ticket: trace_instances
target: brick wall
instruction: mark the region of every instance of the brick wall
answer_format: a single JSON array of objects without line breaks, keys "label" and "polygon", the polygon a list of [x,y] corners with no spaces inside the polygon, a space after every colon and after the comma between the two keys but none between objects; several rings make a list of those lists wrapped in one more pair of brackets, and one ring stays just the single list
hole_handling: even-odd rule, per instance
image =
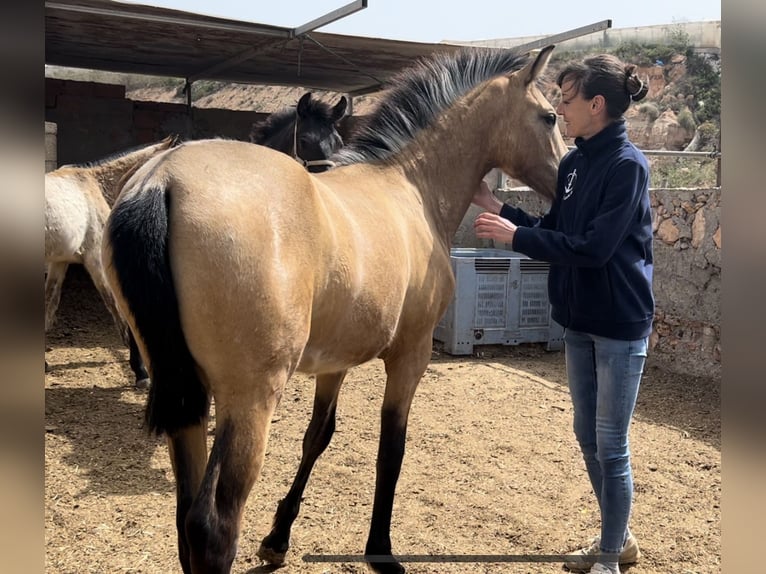
[{"label": "brick wall", "polygon": [[185,105],[156,102],[133,101],[125,98],[125,86],[45,78],[45,121],[57,124],[57,159],[59,165],[96,160],[116,152],[159,140],[170,134],[179,134],[185,139],[200,139],[208,137],[221,137],[246,141],[252,124],[267,116],[256,112],[192,108],[190,115]]}]

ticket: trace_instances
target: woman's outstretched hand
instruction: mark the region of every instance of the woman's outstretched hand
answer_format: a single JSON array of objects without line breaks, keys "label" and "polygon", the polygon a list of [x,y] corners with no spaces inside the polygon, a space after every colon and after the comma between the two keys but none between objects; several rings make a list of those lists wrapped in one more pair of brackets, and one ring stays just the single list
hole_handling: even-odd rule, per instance
[{"label": "woman's outstretched hand", "polygon": [[494,213],[485,212],[478,215],[474,221],[474,228],[476,236],[483,239],[491,239],[512,245],[517,226],[510,221]]}]

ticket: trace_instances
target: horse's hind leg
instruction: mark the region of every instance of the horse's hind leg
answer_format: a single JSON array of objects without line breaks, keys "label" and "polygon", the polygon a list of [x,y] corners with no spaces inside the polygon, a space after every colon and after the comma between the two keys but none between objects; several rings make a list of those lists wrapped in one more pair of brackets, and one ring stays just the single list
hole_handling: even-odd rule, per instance
[{"label": "horse's hind leg", "polygon": [[194,499],[198,491],[204,474],[207,457],[207,416],[199,424],[185,428],[168,436],[168,445],[170,457],[176,482],[176,496],[177,500],[176,517],[176,523],[178,535],[178,553],[184,574],[192,574],[191,561],[191,552],[185,526],[188,513]]},{"label": "horse's hind leg", "polygon": [[303,440],[302,458],[297,472],[289,492],[279,503],[270,533],[263,540],[257,554],[263,560],[271,564],[282,565],[289,545],[291,527],[299,512],[302,496],[311,473],[316,461],[329,444],[335,429],[335,419],[338,394],[347,371],[337,373],[318,375],[316,379],[316,386],[312,416]]},{"label": "horse's hind leg", "polygon": [[[431,357],[432,340],[429,332],[428,337],[414,343],[398,345],[399,352],[393,350],[384,359],[387,375],[387,380],[381,415],[381,424],[378,455],[376,467],[376,487],[370,529],[365,551],[368,565],[373,572],[381,574],[401,574],[406,570],[398,563],[393,561],[390,534],[391,521],[395,491],[400,472],[404,454],[409,411],[415,391]],[[374,557],[380,557],[383,561],[376,561]]]},{"label": "horse's hind leg", "polygon": [[[45,323],[44,330],[46,334],[53,324],[60,301],[62,285],[68,268],[68,263],[52,262],[47,264],[47,269],[45,283]],[[49,372],[50,366],[45,359],[45,373]]]},{"label": "horse's hind leg", "polygon": [[68,268],[68,263],[56,262],[49,262],[45,282],[45,332],[47,333],[53,324],[60,301],[62,285]]},{"label": "horse's hind leg", "polygon": [[148,388],[150,382],[149,375],[140,353],[132,331],[128,327],[129,363],[136,379],[135,386],[138,389],[143,389]]},{"label": "horse's hind leg", "polygon": [[260,474],[264,459],[271,418],[286,381],[287,376],[274,376],[251,380],[221,383],[213,385],[216,409],[216,433],[203,480],[185,520],[185,530],[190,552],[191,571],[195,574],[228,574],[236,554],[242,515],[250,490]]},{"label": "horse's hind leg", "polygon": [[119,313],[112,293],[106,281],[98,250],[84,257],[84,265],[93,283],[110,313],[123,341],[129,348],[129,363],[135,376],[135,388],[147,388],[149,381],[149,376],[137,347],[134,337],[123,317]]}]

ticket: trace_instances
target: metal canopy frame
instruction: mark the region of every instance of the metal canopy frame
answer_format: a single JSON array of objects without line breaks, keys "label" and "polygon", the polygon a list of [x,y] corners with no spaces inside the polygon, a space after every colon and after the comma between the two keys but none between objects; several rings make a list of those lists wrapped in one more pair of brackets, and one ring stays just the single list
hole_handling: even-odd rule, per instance
[{"label": "metal canopy frame", "polygon": [[[465,48],[465,44],[425,43],[323,33],[316,30],[330,23],[366,8],[369,0],[356,0],[300,26],[290,28],[227,19],[145,5],[104,0],[45,0],[45,63],[54,65],[117,72],[185,78],[188,87],[200,80],[266,85],[282,85],[337,92],[356,96],[381,90],[388,79],[418,59]],[[612,25],[609,20],[511,48],[522,51],[596,31]]]}]

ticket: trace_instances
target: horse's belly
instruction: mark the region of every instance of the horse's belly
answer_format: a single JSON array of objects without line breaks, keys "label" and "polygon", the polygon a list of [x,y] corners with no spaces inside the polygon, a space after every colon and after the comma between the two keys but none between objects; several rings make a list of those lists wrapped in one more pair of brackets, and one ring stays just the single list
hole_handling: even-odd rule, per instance
[{"label": "horse's belly", "polygon": [[381,327],[373,328],[369,325],[358,324],[350,326],[346,329],[342,327],[331,331],[325,330],[320,334],[314,330],[303,352],[298,368],[300,372],[317,374],[341,371],[374,359],[389,345],[393,336],[393,328],[389,330]]},{"label": "horse's belly", "polygon": [[[81,263],[88,237],[91,236],[100,241],[102,228],[93,216],[92,209],[83,193],[71,182],[62,178],[47,178],[46,182],[45,199],[45,255],[46,261],[56,261],[72,263]],[[96,247],[100,249],[100,244]]]},{"label": "horse's belly", "polygon": [[342,348],[326,349],[307,347],[304,351],[297,369],[300,372],[310,374],[332,373],[346,370],[369,361],[377,357],[383,349],[383,346],[375,350],[369,347],[356,353],[351,350]]},{"label": "horse's belly", "polygon": [[[71,263],[81,263],[83,254],[85,250],[90,229],[88,223],[89,219],[87,212],[50,212],[46,213],[45,232],[45,261],[57,261]],[[100,239],[101,233],[92,234]],[[100,245],[94,247],[100,249]]]}]

